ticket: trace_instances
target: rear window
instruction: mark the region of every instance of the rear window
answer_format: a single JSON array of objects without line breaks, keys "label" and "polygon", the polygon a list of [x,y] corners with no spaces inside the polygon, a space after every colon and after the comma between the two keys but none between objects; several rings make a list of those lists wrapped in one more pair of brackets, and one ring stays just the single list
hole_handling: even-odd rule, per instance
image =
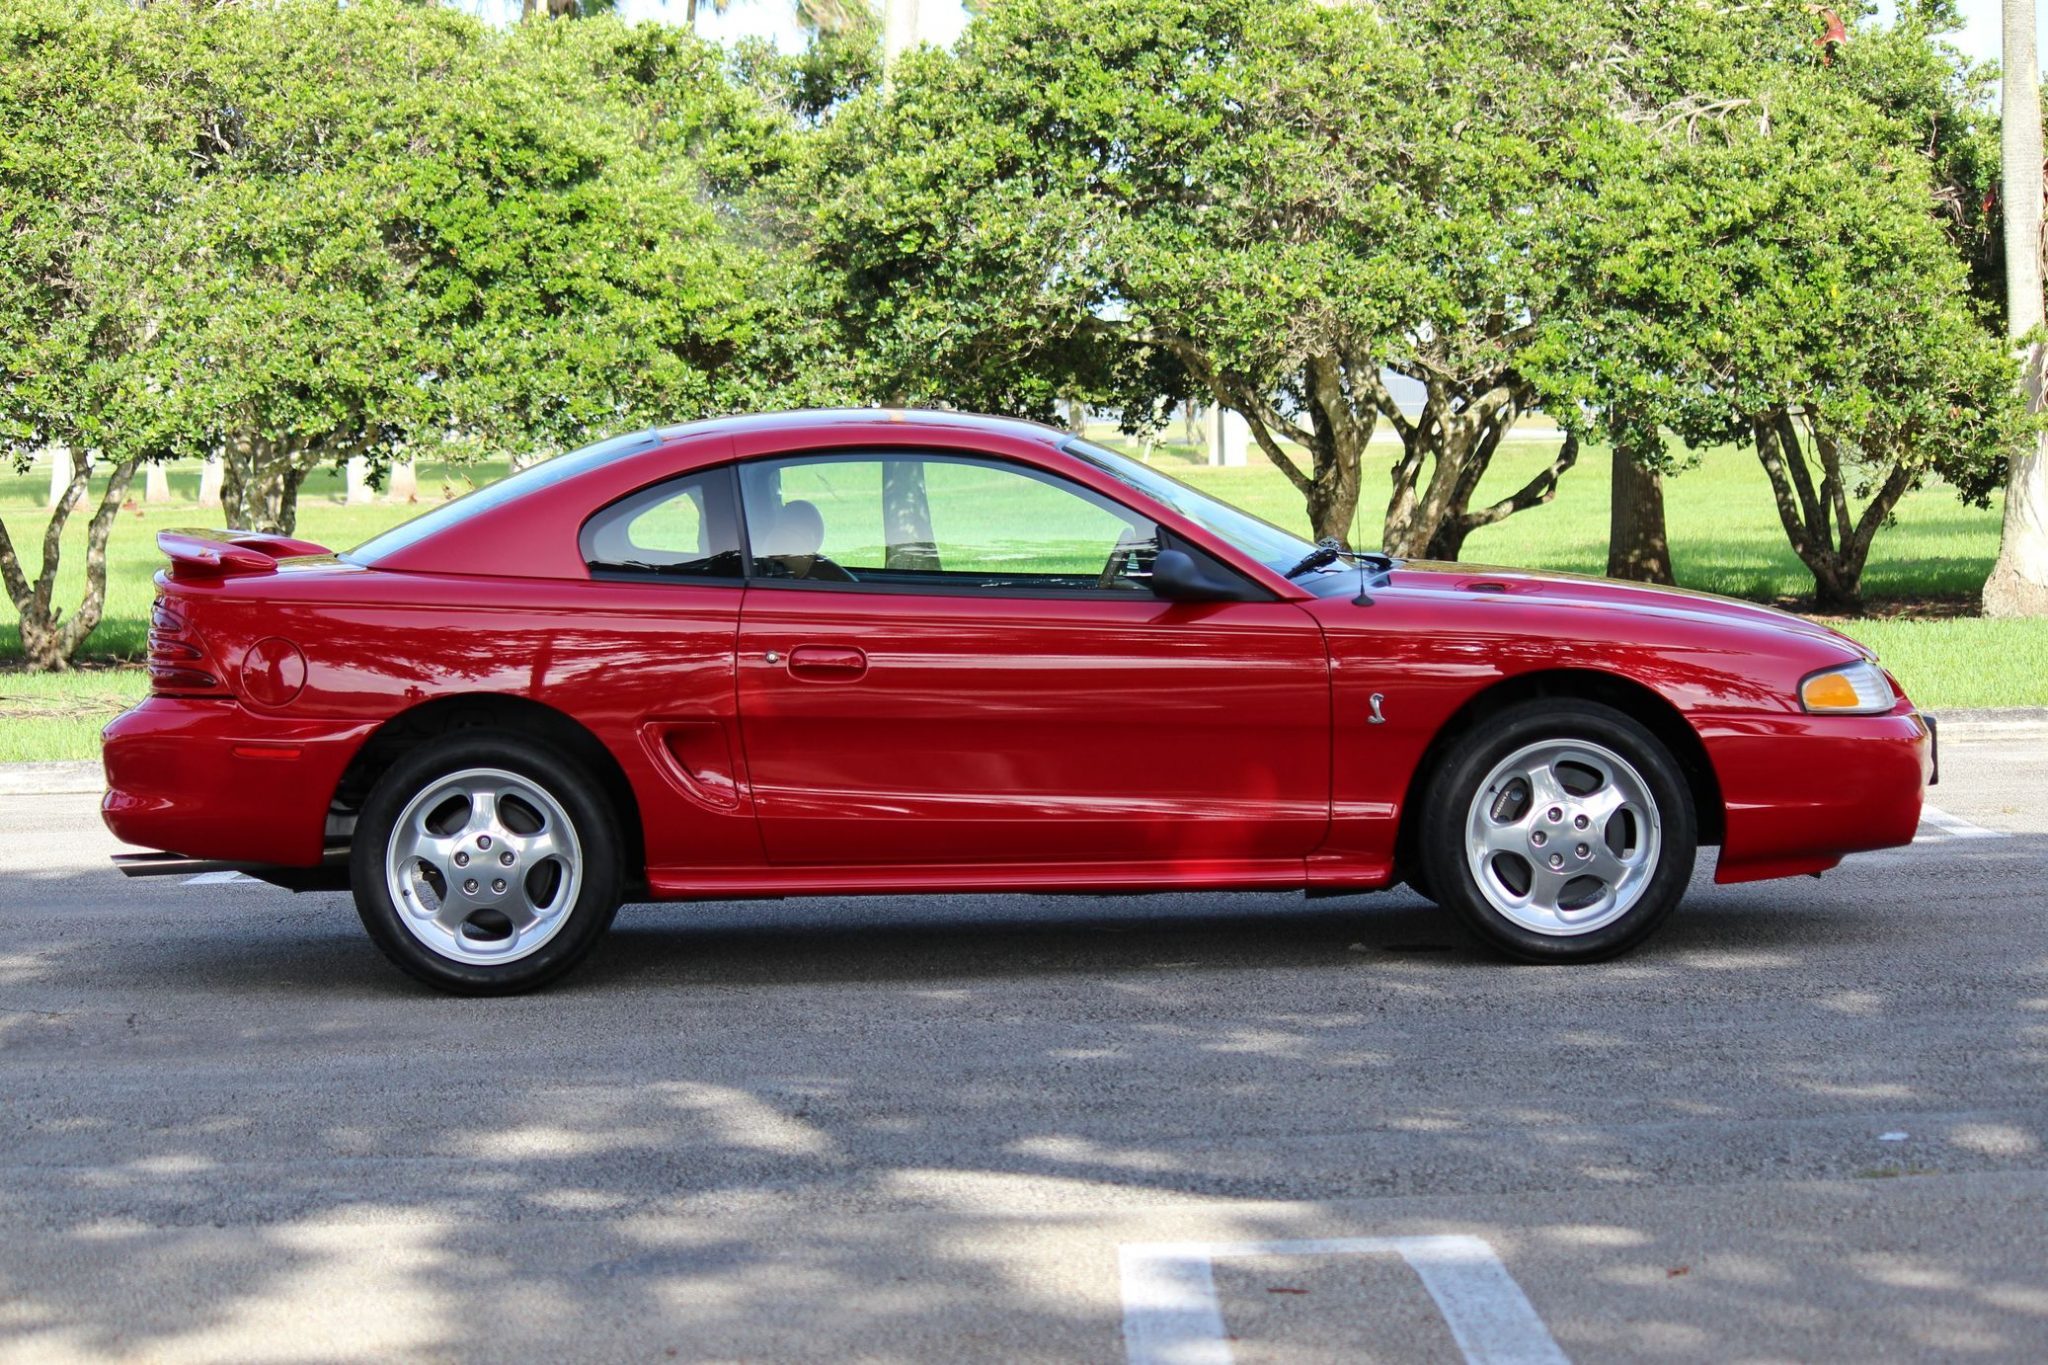
[{"label": "rear window", "polygon": [[613,438],[546,460],[449,502],[443,503],[339,556],[345,562],[372,568],[384,559],[469,518],[529,494],[560,483],[625,454],[650,447],[660,441],[659,433],[643,431]]}]

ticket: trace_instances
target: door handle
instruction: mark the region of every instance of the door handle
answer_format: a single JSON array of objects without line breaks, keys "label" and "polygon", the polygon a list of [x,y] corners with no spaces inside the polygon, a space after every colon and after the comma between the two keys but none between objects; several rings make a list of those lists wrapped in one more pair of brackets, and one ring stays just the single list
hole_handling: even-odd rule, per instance
[{"label": "door handle", "polygon": [[867,656],[858,648],[815,645],[799,645],[789,651],[787,667],[792,676],[815,681],[853,681],[863,676],[867,668]]}]

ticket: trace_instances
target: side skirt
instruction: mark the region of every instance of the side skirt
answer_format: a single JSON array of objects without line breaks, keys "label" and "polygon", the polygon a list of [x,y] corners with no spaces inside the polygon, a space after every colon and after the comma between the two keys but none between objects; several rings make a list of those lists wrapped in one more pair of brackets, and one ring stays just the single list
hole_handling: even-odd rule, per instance
[{"label": "side skirt", "polygon": [[1310,867],[1304,859],[1171,863],[1061,863],[755,867],[731,869],[683,868],[649,869],[648,894],[653,900],[694,900],[797,896],[975,893],[1124,894],[1190,890],[1298,890],[1345,894],[1382,888],[1391,880],[1389,867]]}]

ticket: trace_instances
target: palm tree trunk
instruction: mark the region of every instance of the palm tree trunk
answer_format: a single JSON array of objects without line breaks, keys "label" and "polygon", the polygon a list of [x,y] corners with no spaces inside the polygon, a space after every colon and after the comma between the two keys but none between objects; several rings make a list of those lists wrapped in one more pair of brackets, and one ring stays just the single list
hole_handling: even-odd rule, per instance
[{"label": "palm tree trunk", "polygon": [[919,10],[918,0],[881,0],[883,24],[883,82],[888,85],[900,56],[914,46],[918,40]]},{"label": "palm tree trunk", "polygon": [[[2042,324],[2044,309],[2042,270],[2043,146],[2034,0],[2002,0],[2002,164],[2004,231],[2009,336],[2017,339]],[[1983,593],[1983,609],[1988,616],[2048,616],[2048,433],[2032,435],[2011,460],[2000,553]],[[2029,346],[2024,359],[2023,386],[2030,413],[2040,413],[2044,406],[2044,356],[2040,345]]]}]

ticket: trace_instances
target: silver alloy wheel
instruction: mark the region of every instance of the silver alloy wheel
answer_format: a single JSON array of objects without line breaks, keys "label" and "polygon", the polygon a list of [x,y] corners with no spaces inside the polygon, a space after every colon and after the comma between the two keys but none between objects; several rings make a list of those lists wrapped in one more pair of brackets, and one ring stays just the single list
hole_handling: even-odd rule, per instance
[{"label": "silver alloy wheel", "polygon": [[1558,738],[1527,745],[1501,760],[1478,787],[1466,819],[1466,858],[1481,893],[1492,907],[1515,924],[1538,934],[1561,937],[1590,933],[1617,921],[1639,901],[1655,874],[1661,843],[1661,817],[1646,780],[1624,758],[1599,744]]},{"label": "silver alloy wheel", "polygon": [[387,885],[400,922],[415,939],[440,957],[472,965],[503,964],[529,956],[550,941],[563,927],[582,887],[582,849],[573,824],[558,798],[532,780],[505,770],[473,767],[437,779],[407,803],[393,826],[385,856]]}]

